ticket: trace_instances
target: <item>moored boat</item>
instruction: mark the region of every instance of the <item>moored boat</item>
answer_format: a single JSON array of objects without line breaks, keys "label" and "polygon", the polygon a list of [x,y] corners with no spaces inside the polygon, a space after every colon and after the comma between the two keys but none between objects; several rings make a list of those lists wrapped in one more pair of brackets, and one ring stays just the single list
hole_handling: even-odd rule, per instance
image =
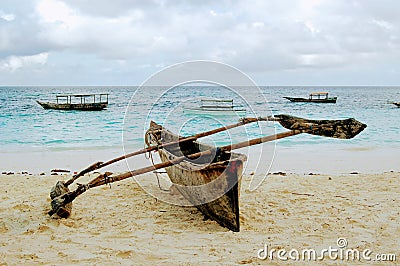
[{"label": "moored boat", "polygon": [[305,102],[324,103],[336,103],[337,99],[337,97],[331,97],[327,96],[330,94],[327,92],[312,92],[314,93],[310,93],[309,98],[290,97],[282,97],[289,100],[292,102]]},{"label": "moored boat", "polygon": [[395,106],[400,107],[400,102],[392,102],[392,104],[397,105]]},{"label": "moored boat", "polygon": [[[179,192],[193,205],[203,213],[206,217],[216,221],[222,226],[236,232],[240,231],[239,208],[240,183],[243,169],[243,164],[247,158],[244,154],[224,151],[220,152],[214,147],[191,140],[168,146],[158,150],[162,162],[166,162],[185,155],[189,155],[197,152],[211,149],[215,151],[209,156],[203,156],[193,160],[186,159],[179,164],[166,168],[167,173],[171,181]],[[178,140],[180,137],[152,121],[146,137],[154,144],[169,143]]]},{"label": "moored boat", "polygon": [[108,105],[108,98],[109,94],[80,94],[72,95],[56,95],[56,103],[38,101],[36,102],[40,105],[45,109],[68,110],[94,111],[99,111],[105,109]]},{"label": "moored boat", "polygon": [[201,99],[201,105],[198,107],[184,107],[184,113],[189,114],[203,115],[220,116],[230,116],[234,115],[242,117],[246,115],[247,110],[239,106],[235,106],[232,99],[225,100],[223,99]]}]

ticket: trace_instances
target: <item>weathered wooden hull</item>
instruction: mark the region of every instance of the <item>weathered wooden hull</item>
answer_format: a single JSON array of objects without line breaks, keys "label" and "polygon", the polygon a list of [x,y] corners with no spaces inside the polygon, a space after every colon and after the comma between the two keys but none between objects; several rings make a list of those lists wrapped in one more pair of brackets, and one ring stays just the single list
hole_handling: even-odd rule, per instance
[{"label": "weathered wooden hull", "polygon": [[61,104],[46,102],[37,101],[37,103],[43,107],[45,109],[66,110],[71,110],[92,111],[99,111],[104,109],[109,105],[106,103],[85,103],[79,104],[81,103],[75,104],[68,104],[70,103]]},{"label": "weathered wooden hull", "polygon": [[305,98],[287,97],[282,97],[286,99],[287,99],[292,102],[305,102],[322,103],[336,103],[337,99],[337,97],[330,98],[324,99],[313,99]]},{"label": "weathered wooden hull", "polygon": [[[185,160],[179,164],[166,168],[169,177],[177,189],[188,201],[199,209],[206,217],[216,221],[222,226],[236,232],[240,231],[239,206],[240,184],[244,161],[247,159],[245,155],[237,153],[221,153],[216,161],[212,161],[212,158],[199,158],[193,161]],[[215,148],[211,146],[192,141],[182,143],[170,146],[159,150],[159,154],[162,161],[165,162],[183,155]],[[177,140],[178,136],[163,128],[162,134],[152,135],[156,142],[168,143]],[[157,123],[152,122],[153,128]],[[205,163],[211,160],[211,163]]]}]

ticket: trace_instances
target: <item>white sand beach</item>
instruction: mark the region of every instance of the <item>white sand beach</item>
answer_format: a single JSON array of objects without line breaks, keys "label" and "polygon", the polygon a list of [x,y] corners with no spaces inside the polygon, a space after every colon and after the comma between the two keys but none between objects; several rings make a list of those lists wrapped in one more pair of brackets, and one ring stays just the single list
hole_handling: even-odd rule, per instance
[{"label": "white sand beach", "polygon": [[[400,258],[400,206],[399,202],[400,172],[389,172],[379,174],[314,175],[293,174],[268,176],[257,190],[250,192],[247,188],[252,176],[244,176],[240,199],[241,231],[235,233],[221,227],[214,221],[204,220],[202,214],[194,207],[183,207],[167,204],[154,198],[141,189],[134,179],[128,179],[108,187],[94,188],[77,198],[73,204],[73,213],[69,219],[54,219],[47,215],[50,205],[49,191],[57,180],[67,180],[72,175],[39,175],[19,174],[1,175],[0,226],[0,265],[55,265],[59,264],[100,265],[160,265],[194,265],[202,263],[214,265],[235,265],[242,264],[255,265],[285,264],[277,258],[262,260],[257,257],[257,252],[266,245],[270,248],[292,250],[314,249],[318,252],[330,246],[337,249],[337,238],[345,238],[348,244],[345,248],[358,250],[371,249],[373,259],[376,254],[397,254],[397,264]],[[337,259],[333,261],[325,254],[324,264],[348,264],[349,262]],[[82,182],[91,178],[84,176]],[[148,179],[155,179],[150,173]]]}]

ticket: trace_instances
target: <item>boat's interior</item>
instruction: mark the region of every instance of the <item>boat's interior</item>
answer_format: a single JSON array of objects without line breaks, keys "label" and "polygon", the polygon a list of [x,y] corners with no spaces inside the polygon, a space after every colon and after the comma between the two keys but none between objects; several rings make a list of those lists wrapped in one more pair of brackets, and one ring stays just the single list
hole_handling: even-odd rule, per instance
[{"label": "boat's interior", "polygon": [[[185,141],[172,145],[163,148],[171,154],[176,157],[186,156],[207,150],[211,150],[211,155],[206,155],[200,156],[194,159],[190,159],[190,161],[196,164],[209,164],[214,162],[223,161],[229,161],[231,158],[231,154],[234,158],[235,155],[225,151],[220,151],[218,148],[195,141],[191,140],[192,141]],[[163,143],[175,142],[178,141],[179,137],[173,133],[167,130],[163,130],[161,138]]]},{"label": "boat's interior", "polygon": [[196,141],[186,141],[175,145],[169,146],[166,149],[167,151],[177,157],[186,156],[200,152],[208,150],[212,151],[210,155],[206,155],[200,156],[194,159],[190,159],[193,163],[200,164],[207,164],[215,162],[224,161],[230,161],[232,153],[228,152],[220,151],[218,148],[200,143]]},{"label": "boat's interior", "polygon": [[[175,142],[176,144],[171,145],[167,145],[163,148],[168,154],[170,160],[171,160],[177,157],[187,156],[204,151],[211,150],[211,154],[200,156],[196,158],[192,159],[186,159],[192,164],[208,164],[218,162],[228,162],[235,159],[247,160],[245,155],[228,151],[222,151],[217,147],[206,144],[201,143],[197,141],[192,140],[182,141],[178,143],[178,140],[183,138],[153,122],[151,124],[153,130],[149,130],[146,134],[147,143],[154,143],[151,145],[157,145]],[[151,136],[150,138],[147,136]]]}]

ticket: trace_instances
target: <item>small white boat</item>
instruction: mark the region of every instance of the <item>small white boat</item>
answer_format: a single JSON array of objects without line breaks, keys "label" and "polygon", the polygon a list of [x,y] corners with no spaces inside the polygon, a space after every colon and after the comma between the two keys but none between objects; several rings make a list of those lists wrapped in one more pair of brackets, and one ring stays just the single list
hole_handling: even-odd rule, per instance
[{"label": "small white boat", "polygon": [[184,107],[184,113],[189,114],[203,115],[220,116],[233,116],[231,115],[240,116],[246,116],[247,110],[239,106],[235,106],[232,99],[227,100],[221,99],[201,99],[201,107]]}]

